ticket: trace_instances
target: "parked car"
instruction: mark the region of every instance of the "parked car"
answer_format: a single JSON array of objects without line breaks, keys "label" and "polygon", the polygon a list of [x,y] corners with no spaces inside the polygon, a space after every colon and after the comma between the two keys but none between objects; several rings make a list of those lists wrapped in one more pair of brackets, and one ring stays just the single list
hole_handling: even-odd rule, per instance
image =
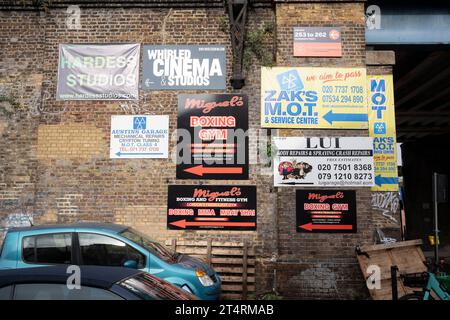
[{"label": "parked car", "polygon": [[55,266],[34,268],[5,270],[0,271],[0,300],[196,300],[195,296],[167,282],[140,270],[118,267],[80,266],[80,288],[69,287],[67,283],[73,284],[69,277],[73,274],[67,270],[67,266]]},{"label": "parked car", "polygon": [[202,299],[212,300],[220,298],[221,280],[218,274],[207,264],[193,257],[173,252],[157,242],[152,240],[145,235],[129,227],[113,224],[81,223],[68,225],[46,225],[9,229],[6,234],[0,254],[0,269],[17,269],[62,264],[110,266],[134,268],[145,271],[178,286]]}]

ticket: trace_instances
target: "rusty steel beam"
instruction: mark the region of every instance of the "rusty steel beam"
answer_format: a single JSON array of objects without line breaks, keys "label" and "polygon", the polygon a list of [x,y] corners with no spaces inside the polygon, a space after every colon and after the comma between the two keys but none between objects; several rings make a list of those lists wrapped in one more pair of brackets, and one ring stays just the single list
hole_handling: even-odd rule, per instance
[{"label": "rusty steel beam", "polygon": [[241,89],[245,84],[245,79],[243,67],[244,44],[245,40],[248,9],[248,0],[226,0],[227,4],[227,10],[229,18],[231,42],[232,45],[233,61],[231,84],[234,89]]}]

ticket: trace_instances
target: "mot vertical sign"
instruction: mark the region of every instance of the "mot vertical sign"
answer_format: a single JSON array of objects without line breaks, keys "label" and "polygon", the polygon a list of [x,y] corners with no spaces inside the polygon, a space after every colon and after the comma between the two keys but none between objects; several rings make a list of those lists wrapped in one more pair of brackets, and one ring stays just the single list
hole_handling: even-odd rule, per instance
[{"label": "mot vertical sign", "polygon": [[370,75],[368,77],[369,105],[368,109],[369,131],[370,136],[373,137],[375,184],[372,188],[373,191],[398,191],[398,178],[396,140],[395,110],[394,101],[394,92],[392,75],[377,75],[379,76]]}]

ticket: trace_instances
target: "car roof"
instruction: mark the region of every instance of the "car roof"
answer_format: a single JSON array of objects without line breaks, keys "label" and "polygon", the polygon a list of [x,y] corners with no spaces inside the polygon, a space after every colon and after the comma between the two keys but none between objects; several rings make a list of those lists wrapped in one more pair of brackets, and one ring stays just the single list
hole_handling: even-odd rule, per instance
[{"label": "car roof", "polygon": [[70,224],[56,224],[40,225],[25,227],[13,227],[8,230],[8,232],[34,231],[39,230],[64,229],[82,228],[91,229],[100,229],[112,232],[118,233],[123,231],[127,229],[127,226],[109,223],[82,222]]},{"label": "car roof", "polygon": [[[31,268],[4,270],[0,271],[0,288],[9,285],[23,283],[48,283],[67,284],[68,277],[74,274],[73,270],[69,273],[67,272],[69,265],[62,265],[56,266]],[[129,277],[142,273],[142,271],[130,268],[116,267],[90,266],[79,266],[81,278],[80,284],[82,285],[108,289],[114,284]]]}]

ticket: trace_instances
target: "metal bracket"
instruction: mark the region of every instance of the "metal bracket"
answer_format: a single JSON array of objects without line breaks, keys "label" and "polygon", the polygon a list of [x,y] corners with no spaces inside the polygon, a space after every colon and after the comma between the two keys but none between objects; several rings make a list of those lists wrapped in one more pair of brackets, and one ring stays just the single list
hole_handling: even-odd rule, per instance
[{"label": "metal bracket", "polygon": [[243,73],[243,64],[244,44],[246,31],[245,28],[247,20],[248,6],[248,0],[226,0],[230,26],[230,34],[232,47],[233,61],[231,84],[234,89],[241,89],[245,84],[245,77]]}]

